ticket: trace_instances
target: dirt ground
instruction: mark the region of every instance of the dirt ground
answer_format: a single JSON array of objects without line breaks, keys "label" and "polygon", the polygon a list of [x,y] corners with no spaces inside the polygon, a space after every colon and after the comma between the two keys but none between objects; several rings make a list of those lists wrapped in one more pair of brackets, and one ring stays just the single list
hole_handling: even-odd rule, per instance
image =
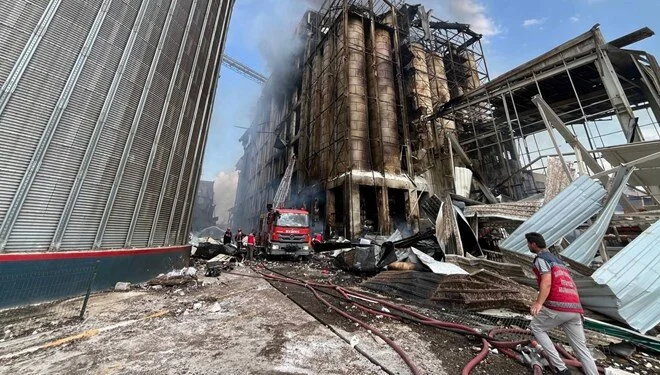
[{"label": "dirt ground", "polygon": [[[250,267],[240,266],[230,273],[223,273],[218,277],[204,277],[202,265],[196,282],[186,286],[162,287],[139,286],[127,292],[107,292],[94,294],[91,298],[85,320],[63,319],[62,312],[75,311],[81,300],[76,299],[0,314],[0,374],[76,374],[80,373],[115,374],[375,374],[391,373],[409,374],[410,370],[396,353],[382,339],[333,312],[321,303],[304,287],[262,280]],[[405,323],[357,312],[346,303],[338,305],[382,332],[405,350],[422,374],[459,375],[462,368],[480,349],[480,341],[462,335],[412,323]],[[315,281],[326,281],[353,287],[358,286],[364,277],[336,270],[327,258],[316,257],[310,263],[272,262],[265,265],[280,273]],[[471,374],[529,374],[530,370],[499,354],[492,353]],[[640,362],[639,373],[656,373],[660,368],[651,359],[634,357]],[[633,364],[628,360],[619,360],[621,369]],[[432,311],[416,306],[415,310],[432,315]],[[653,368],[641,367],[651,362]]]}]

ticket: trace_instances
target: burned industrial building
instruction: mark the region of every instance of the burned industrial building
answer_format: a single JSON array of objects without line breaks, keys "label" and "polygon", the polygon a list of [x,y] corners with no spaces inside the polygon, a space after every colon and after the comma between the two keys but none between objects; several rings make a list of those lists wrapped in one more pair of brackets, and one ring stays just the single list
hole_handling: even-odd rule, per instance
[{"label": "burned industrial building", "polygon": [[[291,159],[296,158],[287,205],[306,208],[312,216],[313,231],[350,238],[366,232],[386,234],[396,229],[415,231],[428,223],[420,219],[420,206],[429,196],[449,194],[465,200],[492,203],[523,199],[544,192],[547,157],[555,155],[574,162],[581,173],[599,173],[610,167],[606,155],[597,150],[606,144],[643,141],[645,134],[659,134],[657,120],[660,115],[658,67],[654,57],[643,51],[623,49],[628,45],[654,34],[647,27],[607,43],[598,25],[550,51],[490,81],[479,34],[465,24],[439,20],[422,6],[390,1],[326,1],[320,10],[307,12],[292,37],[301,42],[286,68],[275,70],[264,87],[251,128],[241,137],[245,153],[236,166],[240,173],[234,224],[257,229]],[[561,149],[549,127],[567,129],[568,133],[559,131],[575,151]],[[657,181],[647,179],[645,194],[658,198]],[[538,141],[544,137],[553,141],[554,147]],[[626,212],[635,208],[624,198]],[[609,118],[607,134],[600,129]],[[612,133],[611,123],[620,123]]]},{"label": "burned industrial building", "polygon": [[433,179],[429,170],[434,167],[438,156],[448,152],[445,144],[436,144],[437,130],[453,129],[452,121],[428,119],[435,109],[449,101],[451,94],[458,95],[488,80],[479,36],[466,25],[445,23],[429,17],[422,6],[392,7],[381,1],[369,2],[350,1],[345,3],[328,1],[319,12],[307,12],[295,33],[303,45],[291,61],[291,69],[274,73],[265,86],[252,127],[241,137],[246,151],[236,168],[241,172],[236,205],[241,207],[242,215],[234,217],[234,221],[245,227],[257,227],[260,214],[272,199],[289,159],[294,155],[297,159],[289,204],[308,207],[318,230],[347,237],[366,231],[386,233],[397,227],[418,228],[419,198],[432,191]]}]

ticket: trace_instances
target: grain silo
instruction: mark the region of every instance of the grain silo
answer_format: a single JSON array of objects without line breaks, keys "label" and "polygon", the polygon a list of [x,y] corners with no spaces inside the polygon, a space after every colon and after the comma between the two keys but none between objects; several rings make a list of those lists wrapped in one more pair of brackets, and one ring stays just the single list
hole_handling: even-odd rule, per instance
[{"label": "grain silo", "polygon": [[215,0],[1,0],[0,5],[0,83],[0,198],[0,252],[61,252],[66,250],[143,249],[104,254],[110,257],[126,255],[125,260],[116,260],[115,267],[145,256],[141,270],[126,267],[117,274],[128,279],[131,272],[144,272],[143,277],[182,261],[188,240],[191,205],[196,189],[212,107],[219,66],[233,1]]}]

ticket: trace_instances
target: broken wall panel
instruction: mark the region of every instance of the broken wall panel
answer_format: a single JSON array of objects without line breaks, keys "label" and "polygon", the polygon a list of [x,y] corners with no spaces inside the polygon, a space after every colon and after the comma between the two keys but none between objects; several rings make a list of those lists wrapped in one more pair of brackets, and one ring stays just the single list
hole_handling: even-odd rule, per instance
[{"label": "broken wall panel", "polygon": [[583,305],[588,308],[606,315],[627,324],[640,332],[645,333],[660,324],[660,254],[657,250],[657,245],[660,241],[660,221],[657,221],[617,254],[604,264],[588,278],[575,280]]},{"label": "broken wall panel", "polygon": [[531,255],[528,249],[525,234],[529,232],[536,232],[543,235],[548,246],[558,242],[561,238],[600,211],[602,207],[601,201],[607,193],[600,183],[587,176],[581,176],[544,206],[535,214],[516,229],[510,236],[500,243],[500,248],[509,251],[526,255]]}]

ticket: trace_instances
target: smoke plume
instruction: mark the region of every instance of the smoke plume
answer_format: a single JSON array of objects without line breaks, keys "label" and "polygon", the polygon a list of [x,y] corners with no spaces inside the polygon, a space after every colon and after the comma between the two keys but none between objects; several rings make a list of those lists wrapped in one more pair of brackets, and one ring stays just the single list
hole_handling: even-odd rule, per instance
[{"label": "smoke plume", "polygon": [[219,172],[214,179],[214,196],[215,210],[214,215],[218,217],[217,223],[220,225],[227,225],[229,221],[229,211],[234,205],[236,195],[238,179],[238,174],[237,170],[232,172]]}]

